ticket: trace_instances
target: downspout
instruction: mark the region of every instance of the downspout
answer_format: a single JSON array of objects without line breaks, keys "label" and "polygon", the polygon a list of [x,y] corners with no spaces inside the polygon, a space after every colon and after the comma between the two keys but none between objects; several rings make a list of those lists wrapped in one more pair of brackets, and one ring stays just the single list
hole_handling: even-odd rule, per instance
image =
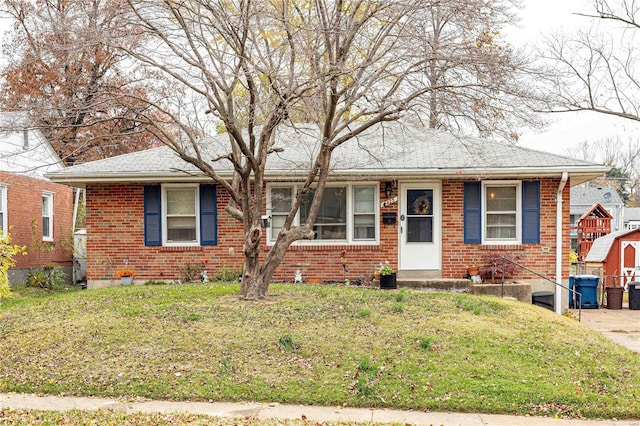
[{"label": "downspout", "polygon": [[559,184],[556,196],[556,263],[555,280],[556,284],[555,289],[555,313],[562,314],[562,290],[561,283],[562,279],[563,251],[564,232],[563,225],[563,216],[562,212],[563,208],[563,191],[568,179],[568,172],[562,172],[561,180]]}]

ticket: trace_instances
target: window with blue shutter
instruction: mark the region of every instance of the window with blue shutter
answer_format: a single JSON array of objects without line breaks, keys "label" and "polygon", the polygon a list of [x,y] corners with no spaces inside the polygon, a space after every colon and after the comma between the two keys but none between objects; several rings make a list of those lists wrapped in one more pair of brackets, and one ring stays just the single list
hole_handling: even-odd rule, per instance
[{"label": "window with blue shutter", "polygon": [[[541,209],[540,196],[540,181],[521,182],[522,199],[520,208],[516,212],[521,215],[521,244],[539,244],[541,223],[540,214]],[[463,208],[464,216],[464,243],[469,244],[482,243],[484,227],[488,225],[483,224],[483,196],[489,196],[483,193],[482,184],[479,182],[464,182],[464,204]],[[506,238],[504,242],[510,242]],[[501,185],[495,184],[498,188]],[[494,238],[496,241],[500,238]]]},{"label": "window with blue shutter", "polygon": [[[145,246],[159,246],[163,245],[162,236],[163,221],[167,221],[167,212],[162,212],[162,199],[163,195],[162,186],[144,186],[144,228]],[[217,245],[217,214],[216,185],[199,185],[199,209],[200,246]],[[179,231],[186,226],[183,218],[177,216],[177,221],[168,229],[168,239],[180,239]],[[178,203],[174,200],[172,205],[178,213],[182,212],[180,205],[184,207],[185,203]],[[185,236],[185,242],[190,241]],[[174,193],[176,187],[172,187]],[[192,190],[196,189],[191,185]],[[173,220],[173,215],[169,219]],[[175,199],[180,201],[179,197]]]},{"label": "window with blue shutter", "polygon": [[144,236],[145,246],[160,246],[162,243],[161,220],[161,186],[144,186]]},{"label": "window with blue shutter", "polygon": [[463,208],[464,214],[464,243],[468,244],[481,243],[482,241],[481,191],[481,186],[480,182],[464,182],[464,204]]},{"label": "window with blue shutter", "polygon": [[533,181],[531,182],[522,182],[522,243],[528,243],[535,244],[540,242],[540,181]]},{"label": "window with blue shutter", "polygon": [[207,245],[217,245],[217,215],[216,192],[216,185],[201,185],[200,188],[200,244],[204,246]]}]

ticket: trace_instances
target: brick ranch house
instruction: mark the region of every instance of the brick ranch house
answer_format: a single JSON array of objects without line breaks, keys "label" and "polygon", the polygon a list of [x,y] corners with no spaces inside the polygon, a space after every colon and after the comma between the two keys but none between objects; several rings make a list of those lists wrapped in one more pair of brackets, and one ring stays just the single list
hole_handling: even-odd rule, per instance
[{"label": "brick ranch house", "polygon": [[71,277],[72,261],[72,245],[73,189],[65,185],[52,182],[43,175],[63,169],[62,162],[40,130],[26,128],[19,124],[19,117],[4,112],[0,117],[1,128],[0,135],[0,221],[1,230],[10,234],[13,244],[27,247],[27,256],[16,256],[16,266],[9,271],[10,282],[14,284],[25,280],[30,270],[55,265],[62,267],[67,276]]},{"label": "brick ranch house", "polygon": [[[417,271],[429,277],[463,278],[468,265],[478,264],[489,251],[518,256],[522,264],[547,276],[569,278],[569,188],[605,173],[608,167],[493,141],[470,138],[461,139],[443,132],[388,123],[370,130],[335,150],[331,176],[315,226],[316,239],[293,244],[273,278],[292,282],[298,269],[305,280],[342,281],[341,250],[347,250],[348,278],[369,277],[380,262],[389,262],[398,272]],[[188,263],[206,263],[209,274],[224,266],[240,266],[243,262],[243,226],[224,211],[230,196],[165,147],[161,147],[70,167],[49,175],[56,182],[86,188],[87,212],[87,271],[89,288],[115,284],[115,271],[126,265],[136,270],[136,281],[179,279],[179,269]],[[265,210],[270,222],[263,235],[263,253],[268,251],[285,217],[298,183],[304,179],[319,132],[299,127],[279,130],[275,144],[285,150],[273,154],[268,165]],[[201,141],[213,158],[229,149],[227,135],[220,135]],[[229,169],[219,168],[221,174],[231,176]],[[304,217],[307,207],[303,205],[298,215]],[[532,278],[520,273],[516,278]]]}]

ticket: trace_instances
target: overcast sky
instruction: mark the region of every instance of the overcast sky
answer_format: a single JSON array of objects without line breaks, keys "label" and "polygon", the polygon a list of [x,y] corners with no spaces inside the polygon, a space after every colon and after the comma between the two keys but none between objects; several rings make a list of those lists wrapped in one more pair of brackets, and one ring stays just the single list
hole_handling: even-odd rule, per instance
[{"label": "overcast sky", "polygon": [[[541,132],[526,132],[521,135],[520,145],[560,154],[567,154],[568,149],[585,140],[593,141],[617,135],[621,136],[623,141],[640,134],[640,124],[627,120],[609,117],[589,112],[565,113],[551,115],[545,119],[556,121],[545,130]],[[515,45],[521,45],[528,42],[539,40],[543,34],[552,34],[561,31],[569,31],[579,25],[588,25],[588,18],[577,16],[576,12],[592,12],[592,0],[523,0],[525,6],[521,13],[521,21],[518,28],[514,27],[505,29],[504,35],[507,41]],[[8,19],[0,19],[0,34],[9,23]]]},{"label": "overcast sky", "polygon": [[[590,142],[618,135],[625,142],[631,137],[636,138],[640,133],[640,124],[632,121],[590,112],[551,114],[545,118],[556,121],[545,130],[537,133],[529,132],[523,134],[520,140],[520,145],[560,154],[567,154],[568,149],[586,140]],[[525,9],[521,11],[522,20],[519,28],[509,28],[505,33],[506,39],[511,43],[517,45],[540,39],[544,34],[552,34],[562,31],[570,31],[579,26],[588,27],[590,22],[589,18],[578,16],[576,12],[593,13],[592,0],[524,0]]]}]

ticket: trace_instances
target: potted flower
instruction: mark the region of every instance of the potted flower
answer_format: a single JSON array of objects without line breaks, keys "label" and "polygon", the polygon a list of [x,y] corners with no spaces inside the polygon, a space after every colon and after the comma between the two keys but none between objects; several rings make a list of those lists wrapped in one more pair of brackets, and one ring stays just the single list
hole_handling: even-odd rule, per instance
[{"label": "potted flower", "polygon": [[379,272],[380,272],[380,289],[396,289],[397,287],[396,274],[391,266],[387,262],[383,265],[381,264]]},{"label": "potted flower", "polygon": [[480,266],[475,264],[468,266],[467,267],[467,273],[468,277],[479,276],[480,274]]},{"label": "potted flower", "polygon": [[128,268],[123,268],[116,271],[116,276],[121,279],[121,284],[124,285],[131,285],[136,272],[132,269]]}]

